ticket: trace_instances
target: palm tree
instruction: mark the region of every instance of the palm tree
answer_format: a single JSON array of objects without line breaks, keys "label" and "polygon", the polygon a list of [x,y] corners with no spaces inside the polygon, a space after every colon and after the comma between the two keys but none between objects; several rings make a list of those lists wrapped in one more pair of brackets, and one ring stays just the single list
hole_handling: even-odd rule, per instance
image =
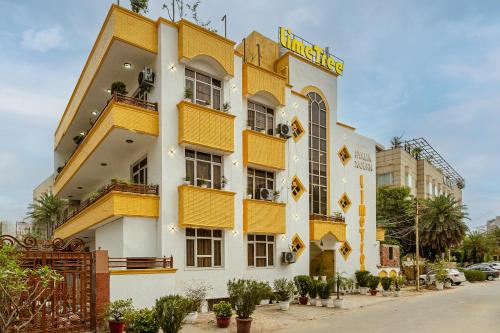
[{"label": "palm tree", "polygon": [[485,256],[493,254],[496,248],[496,242],[493,234],[484,233],[479,231],[471,231],[465,238],[462,244],[462,247],[464,251],[464,255],[468,260],[472,260],[473,263],[479,262],[484,260]]},{"label": "palm tree", "polygon": [[411,154],[415,157],[415,159],[419,160],[420,158],[420,156],[423,150],[421,147],[415,147],[411,150]]},{"label": "palm tree", "polygon": [[424,200],[424,206],[421,217],[421,225],[419,233],[422,247],[435,254],[442,254],[449,248],[460,245],[466,234],[468,228],[464,221],[468,216],[466,210],[466,206],[462,204],[450,195],[443,195]]},{"label": "palm tree", "polygon": [[27,215],[33,220],[35,225],[42,228],[45,228],[46,232],[46,237],[51,238],[56,225],[61,219],[63,214],[64,209],[67,205],[67,201],[59,198],[50,192],[46,192],[41,195],[39,199],[35,199],[33,203],[29,204],[28,211]]}]

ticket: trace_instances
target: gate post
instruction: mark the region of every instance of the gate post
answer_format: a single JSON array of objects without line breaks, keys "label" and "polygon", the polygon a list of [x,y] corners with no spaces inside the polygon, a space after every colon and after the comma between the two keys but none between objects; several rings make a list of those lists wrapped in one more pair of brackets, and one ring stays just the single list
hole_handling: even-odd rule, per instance
[{"label": "gate post", "polygon": [[108,258],[108,250],[97,250],[93,252],[93,271],[92,278],[93,284],[91,309],[92,315],[92,329],[97,332],[102,323],[102,316],[103,312],[110,301],[110,278]]}]

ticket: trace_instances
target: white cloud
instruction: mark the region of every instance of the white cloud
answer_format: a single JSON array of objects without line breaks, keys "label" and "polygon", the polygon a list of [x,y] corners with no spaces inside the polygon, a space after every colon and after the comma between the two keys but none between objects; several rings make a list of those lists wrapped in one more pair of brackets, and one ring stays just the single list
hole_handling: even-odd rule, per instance
[{"label": "white cloud", "polygon": [[21,43],[21,45],[27,48],[38,51],[43,53],[50,50],[64,47],[64,39],[61,26],[57,25],[46,29],[34,30],[36,29],[29,29],[24,31]]}]

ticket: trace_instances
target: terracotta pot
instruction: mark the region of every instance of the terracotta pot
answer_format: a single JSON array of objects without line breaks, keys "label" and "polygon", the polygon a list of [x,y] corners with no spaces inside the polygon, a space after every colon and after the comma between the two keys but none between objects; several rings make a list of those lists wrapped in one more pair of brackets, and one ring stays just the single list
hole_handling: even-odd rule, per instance
[{"label": "terracotta pot", "polygon": [[110,333],[121,333],[124,331],[125,327],[125,323],[124,322],[108,321],[109,325]]},{"label": "terracotta pot", "polygon": [[299,297],[299,304],[303,305],[307,305],[308,304],[308,300],[309,300],[307,296],[303,297]]},{"label": "terracotta pot", "polygon": [[370,293],[372,296],[376,296],[377,294],[377,290],[375,289],[370,289]]},{"label": "terracotta pot", "polygon": [[251,324],[252,322],[252,318],[245,319],[241,319],[237,317],[236,319],[237,329],[237,333],[250,333]]},{"label": "terracotta pot", "polygon": [[216,317],[217,325],[220,328],[225,328],[229,327],[230,323],[230,321],[231,317]]}]

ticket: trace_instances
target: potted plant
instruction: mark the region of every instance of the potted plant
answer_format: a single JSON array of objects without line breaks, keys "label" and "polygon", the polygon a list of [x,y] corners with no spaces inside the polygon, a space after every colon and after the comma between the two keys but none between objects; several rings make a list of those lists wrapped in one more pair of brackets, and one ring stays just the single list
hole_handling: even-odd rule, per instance
[{"label": "potted plant", "polygon": [[331,294],[332,289],[332,285],[330,283],[321,281],[318,285],[318,294],[321,300],[321,304],[323,307],[327,307]]},{"label": "potted plant", "polygon": [[125,328],[125,319],[129,312],[133,311],[132,303],[132,299],[128,299],[126,300],[118,300],[110,302],[107,307],[106,312],[106,316],[108,319],[110,333],[122,333]]},{"label": "potted plant", "polygon": [[155,317],[163,332],[174,333],[178,333],[181,329],[186,316],[189,312],[192,306],[192,302],[187,298],[177,295],[169,295],[157,299],[154,308]]},{"label": "potted plant", "polygon": [[280,191],[276,190],[274,190],[273,193],[273,202],[277,202],[280,196]]},{"label": "potted plant", "polygon": [[223,175],[221,179],[221,183],[222,189],[225,189],[226,188],[228,183],[228,179],[224,176]]},{"label": "potted plant", "polygon": [[247,193],[247,199],[252,199],[253,195],[252,193]]},{"label": "potted plant", "polygon": [[213,310],[216,317],[217,326],[220,328],[227,328],[230,324],[230,320],[232,315],[232,311],[231,304],[224,301],[221,301],[213,306]]},{"label": "potted plant", "polygon": [[191,324],[196,320],[198,316],[198,312],[200,309],[202,301],[206,299],[208,291],[212,288],[209,286],[202,283],[198,283],[188,287],[185,291],[186,298],[190,301],[190,311],[185,319],[186,323]]},{"label": "potted plant", "polygon": [[281,278],[274,280],[274,288],[279,304],[279,308],[284,311],[287,311],[289,308],[290,302],[293,297],[295,293],[295,287],[294,282],[285,278]]},{"label": "potted plant", "polygon": [[392,283],[392,278],[390,277],[384,277],[381,279],[381,283],[383,288],[383,296],[386,297],[390,295],[390,290]]},{"label": "potted plant", "polygon": [[316,268],[316,274],[319,276],[321,276],[321,280],[324,281],[326,281],[327,278],[325,274],[324,276],[324,268],[322,263],[318,263],[317,267]]},{"label": "potted plant", "polygon": [[368,284],[370,289],[370,293],[372,296],[376,296],[377,292],[377,289],[380,282],[380,278],[379,277],[374,275],[370,275],[368,279]]},{"label": "potted plant", "polygon": [[343,277],[341,273],[337,272],[335,277],[336,297],[333,302],[335,308],[342,308],[343,306],[343,300],[340,296],[340,289],[343,288],[345,289],[346,285],[346,281],[344,277]]},{"label": "potted plant", "polygon": [[435,274],[435,285],[437,290],[443,290],[444,288],[444,283],[447,281],[448,277],[448,272],[443,268],[441,268],[437,270]]},{"label": "potted plant", "polygon": [[317,305],[318,287],[318,283],[319,283],[317,279],[315,280],[313,279],[310,284],[308,292],[310,300],[310,304],[313,306],[315,306]]},{"label": "potted plant", "polygon": [[299,297],[299,303],[302,305],[307,305],[308,301],[308,297],[307,296],[312,282],[310,276],[306,275],[298,275],[300,276],[295,276],[294,279],[295,285],[300,296]]},{"label": "potted plant", "polygon": [[400,293],[400,289],[404,282],[404,278],[401,274],[401,276],[397,276],[393,278],[394,282],[394,295],[395,297],[399,297]]},{"label": "potted plant", "polygon": [[126,85],[121,81],[117,81],[113,82],[110,89],[111,93],[111,94],[115,94],[115,93],[123,95],[125,95],[127,94]]},{"label": "potted plant", "polygon": [[126,325],[126,332],[143,333],[155,333],[158,331],[159,327],[158,323],[156,319],[154,311],[152,309],[145,308],[137,310],[130,311],[125,317]]},{"label": "potted plant", "polygon": [[224,112],[228,112],[231,108],[231,106],[230,102],[227,102],[223,103],[223,104],[222,108]]},{"label": "potted plant", "polygon": [[199,185],[203,188],[207,188],[208,186],[208,181],[205,179],[202,178],[198,180]]},{"label": "potted plant", "polygon": [[444,288],[451,288],[452,286],[452,281],[450,279],[446,279],[444,283]]},{"label": "potted plant", "polygon": [[363,271],[356,271],[355,274],[356,280],[358,284],[359,288],[359,291],[361,295],[366,295],[366,294],[368,290],[368,279],[370,275],[370,272],[365,270]]},{"label": "potted plant", "polygon": [[191,183],[191,178],[188,176],[187,176],[183,178],[183,181],[184,185],[190,185]]},{"label": "potted plant", "polygon": [[189,102],[191,102],[193,97],[193,93],[191,89],[185,88],[184,93],[184,101]]},{"label": "potted plant", "polygon": [[237,280],[228,281],[228,292],[231,305],[235,308],[237,316],[236,320],[237,326],[237,333],[249,333],[250,331],[252,319],[251,316],[254,311],[259,300],[258,291],[258,283],[253,280],[245,280],[241,279]]},{"label": "potted plant", "polygon": [[260,305],[266,305],[270,304],[270,301],[272,293],[272,289],[268,282],[258,282],[258,286],[259,302]]}]

